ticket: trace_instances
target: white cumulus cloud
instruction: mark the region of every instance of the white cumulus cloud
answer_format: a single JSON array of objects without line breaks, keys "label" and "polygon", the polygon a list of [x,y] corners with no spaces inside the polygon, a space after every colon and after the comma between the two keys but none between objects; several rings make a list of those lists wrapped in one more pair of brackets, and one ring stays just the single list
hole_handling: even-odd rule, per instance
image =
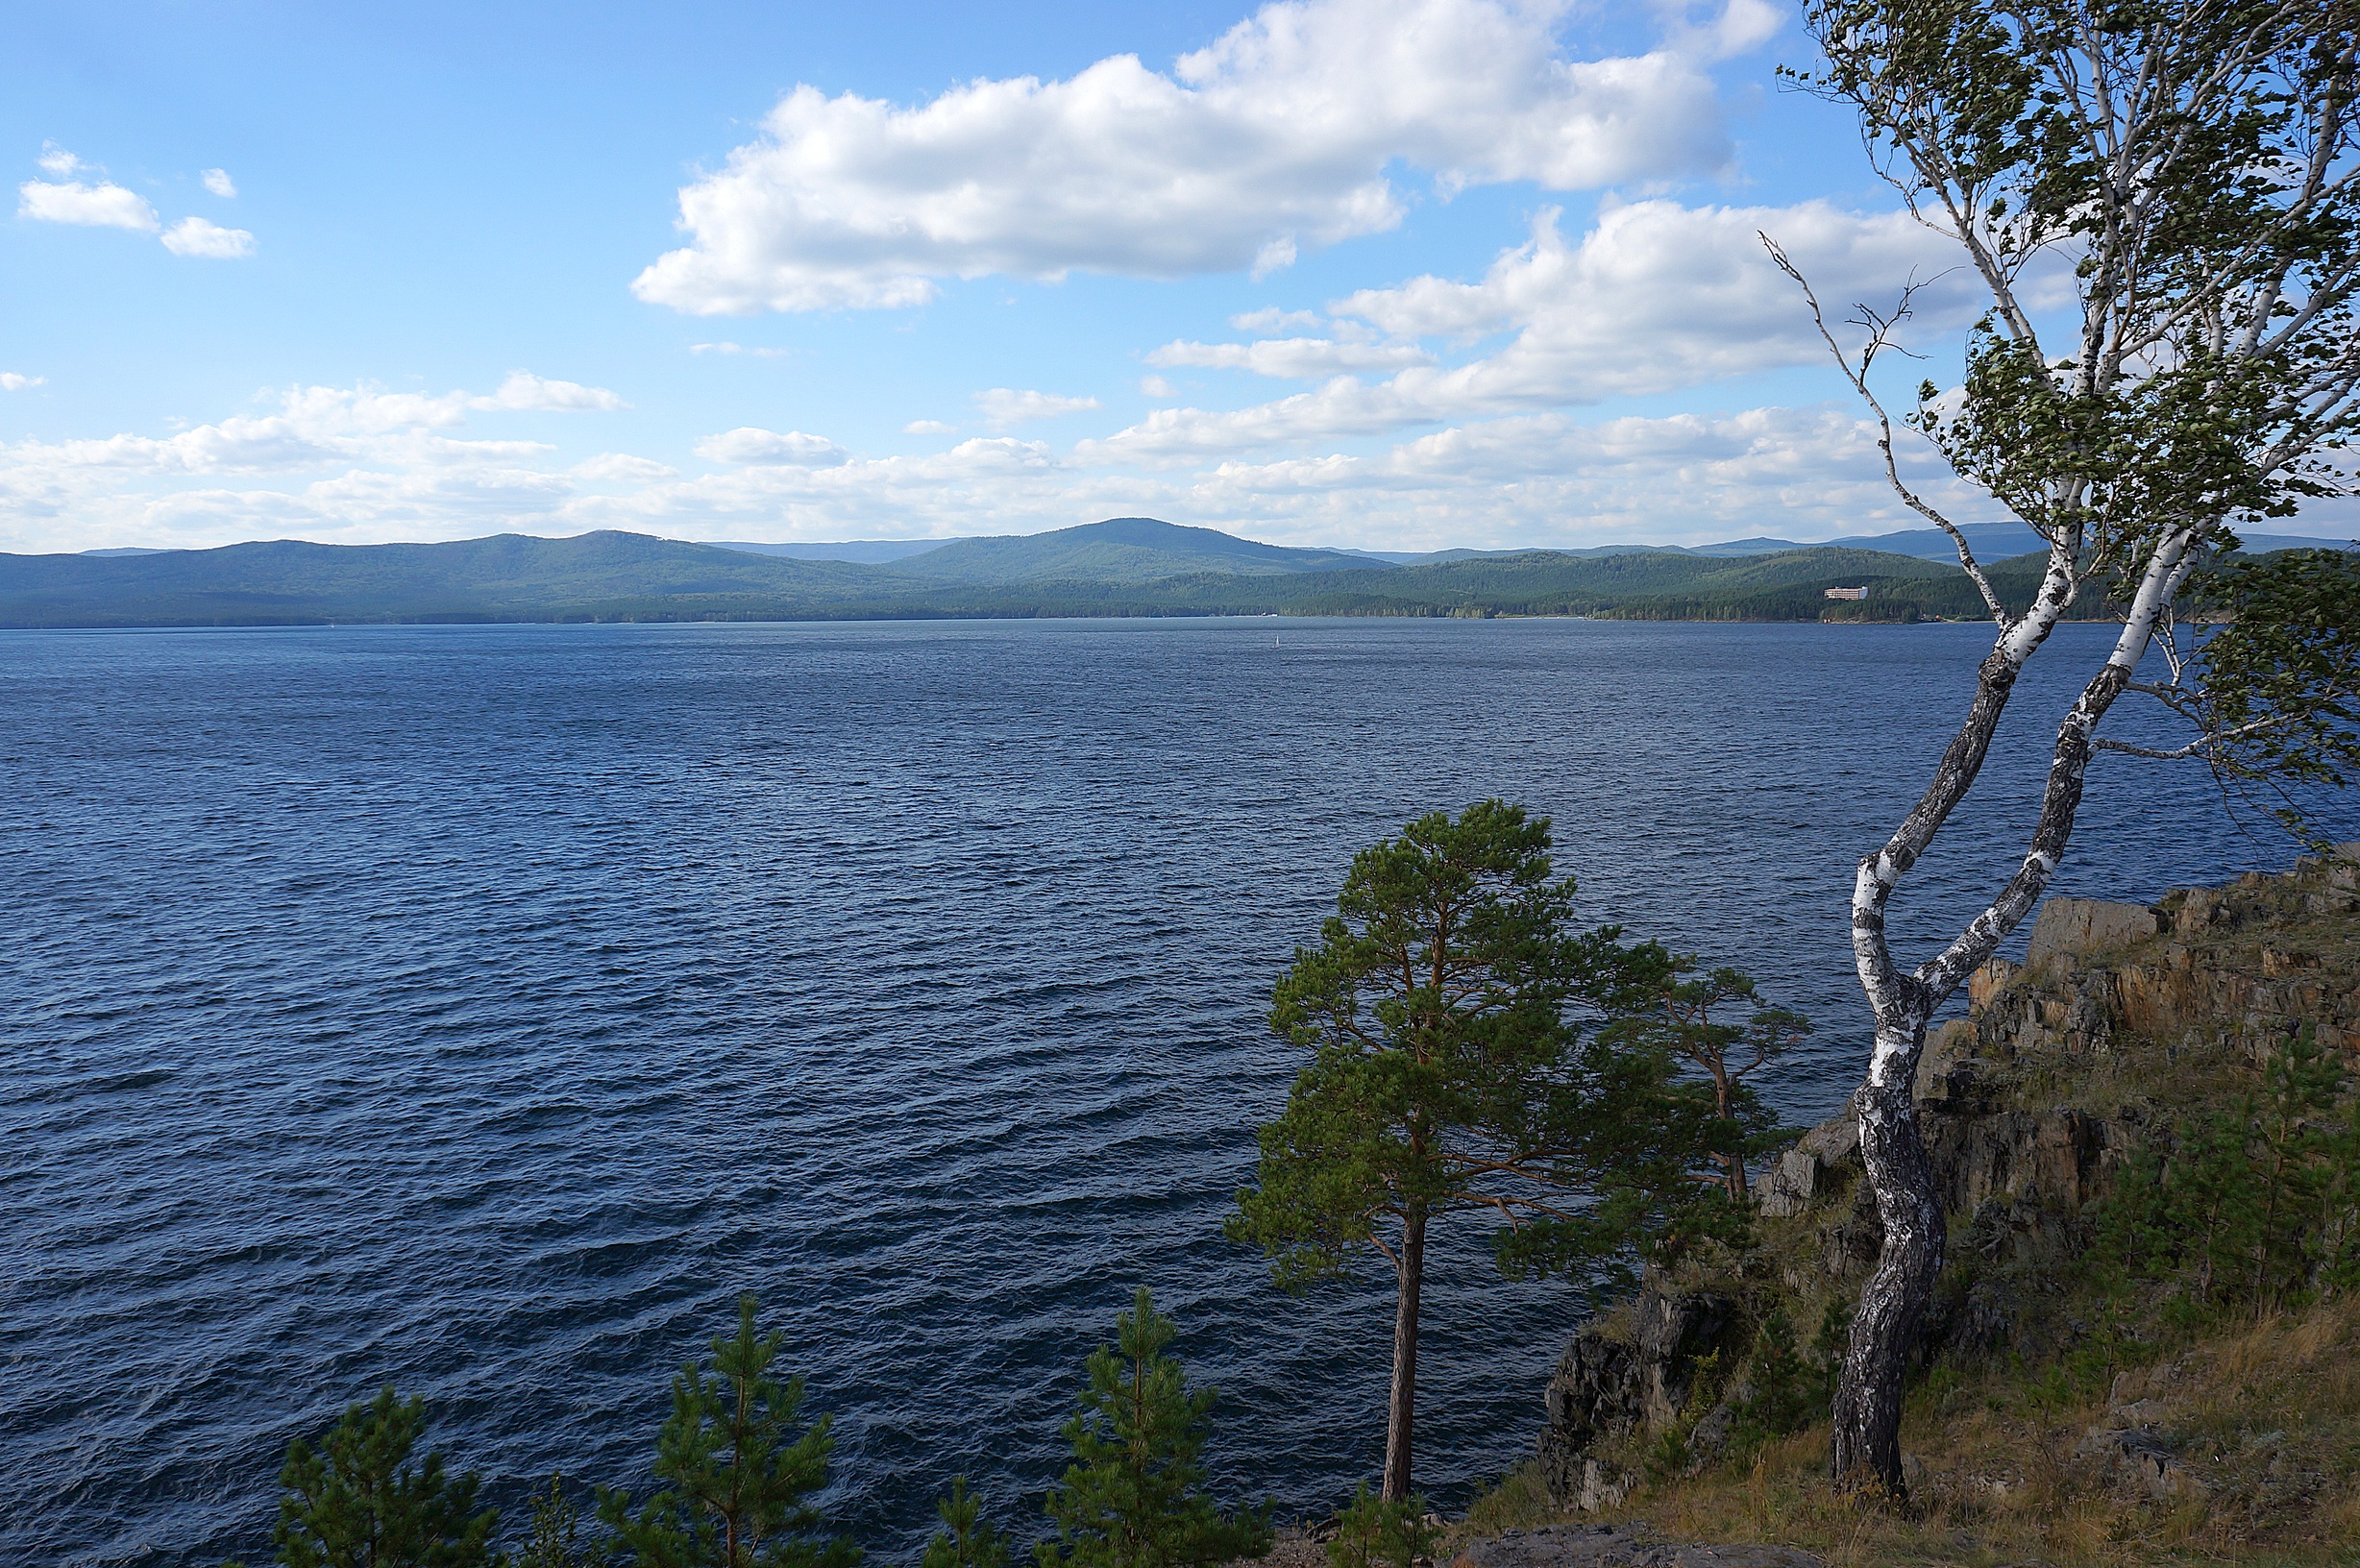
[{"label": "white cumulus cloud", "polygon": [[480,410],[579,411],[616,411],[627,409],[631,406],[611,390],[557,380],[548,380],[527,372],[512,372],[492,396],[471,400],[468,406]]},{"label": "white cumulus cloud", "polygon": [[1565,190],[1712,171],[1730,157],[1722,114],[1694,47],[1597,60],[1567,59],[1557,35],[1571,0],[1289,0],[1269,5],[1165,74],[1125,54],[1102,60],[1068,80],[976,80],[914,108],[799,86],[766,115],[760,135],[681,192],[679,224],[691,243],[657,259],[632,284],[641,299],[698,314],[915,306],[934,297],[940,278],[1000,274],[1052,280],[1075,269],[1150,278],[1286,266],[1300,250],[1392,228],[1407,203],[1389,169],[1424,170],[1441,192],[1513,179]]},{"label": "white cumulus cloud", "polygon": [[1229,318],[1229,325],[1236,331],[1266,333],[1291,331],[1318,331],[1325,326],[1324,318],[1317,312],[1306,310],[1286,311],[1273,306],[1235,315]]},{"label": "white cumulus cloud", "polygon": [[1398,368],[1434,362],[1434,355],[1411,342],[1360,343],[1301,337],[1259,340],[1249,344],[1209,344],[1175,340],[1149,353],[1147,362],[1160,366],[1239,369],[1277,379],[1313,380],[1344,372]]},{"label": "white cumulus cloud", "polygon": [[[1930,337],[1957,330],[1977,312],[1976,296],[1950,244],[1902,212],[1861,215],[1817,200],[1782,208],[1697,207],[1655,200],[1609,206],[1578,242],[1561,235],[1554,210],[1539,214],[1528,243],[1506,252],[1474,282],[1426,276],[1390,288],[1362,290],[1331,306],[1331,315],[1386,340],[1291,339],[1230,345],[1170,344],[1149,355],[1153,362],[1232,366],[1308,378],[1338,372],[1317,389],[1239,410],[1160,409],[1089,451],[1144,460],[1182,461],[1269,446],[1381,433],[1406,426],[1682,390],[1763,370],[1821,362],[1826,355],[1796,287],[1769,262],[1758,233],[1770,233],[1831,300],[1887,298],[1909,276],[1931,283],[1918,298],[1911,330]],[[1504,337],[1497,347],[1453,366],[1406,347],[1427,339],[1464,345]],[[1381,365],[1387,354],[1421,360],[1373,383],[1349,373],[1358,355]]]},{"label": "white cumulus cloud", "polygon": [[179,256],[213,258],[236,258],[252,256],[256,248],[254,235],[248,231],[219,226],[194,215],[184,218],[163,233],[160,239],[166,249]]},{"label": "white cumulus cloud", "polygon": [[972,400],[987,423],[996,429],[1005,429],[1018,424],[1099,408],[1100,403],[1094,397],[1071,397],[1032,390],[992,388],[974,394]]},{"label": "white cumulus cloud", "polygon": [[918,419],[910,422],[903,427],[903,433],[918,435],[932,435],[953,433],[957,427],[945,422],[928,419]]},{"label": "white cumulus cloud", "polygon": [[607,483],[645,484],[677,477],[677,470],[662,463],[635,455],[614,453],[603,453],[575,465],[571,471],[574,476],[592,482]]},{"label": "white cumulus cloud", "polygon": [[690,346],[690,353],[699,355],[748,356],[769,358],[789,356],[793,350],[771,347],[750,347],[731,341],[698,342]]},{"label": "white cumulus cloud", "polygon": [[14,372],[0,372],[0,391],[13,392],[46,384],[46,378],[37,376],[28,376]]},{"label": "white cumulus cloud", "polygon": [[141,233],[155,233],[160,224],[153,206],[134,191],[106,180],[93,184],[72,180],[55,183],[31,180],[19,185],[18,216],[32,220],[74,225],[119,228]]},{"label": "white cumulus cloud", "polygon": [[834,467],[848,460],[848,453],[827,438],[798,431],[778,432],[752,427],[743,427],[703,438],[694,447],[698,455],[710,461],[759,466]]},{"label": "white cumulus cloud", "polygon": [[201,178],[205,188],[216,197],[231,199],[237,195],[235,184],[226,170],[219,168],[210,168],[203,171]]}]

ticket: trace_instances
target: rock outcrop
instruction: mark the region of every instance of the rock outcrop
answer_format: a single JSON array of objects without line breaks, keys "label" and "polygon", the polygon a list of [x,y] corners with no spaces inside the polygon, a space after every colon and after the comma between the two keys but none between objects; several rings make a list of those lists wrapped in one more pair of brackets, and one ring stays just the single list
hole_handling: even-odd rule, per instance
[{"label": "rock outcrop", "polygon": [[[2039,1272],[2089,1244],[2089,1214],[2135,1150],[2169,1135],[2170,1111],[2152,1097],[2164,1066],[2204,1054],[2260,1060],[2299,1027],[2328,1046],[2360,1053],[2360,865],[2359,844],[2278,876],[2249,874],[2226,888],[2177,890],[2151,907],[2056,896],[2038,912],[2024,965],[1994,960],[1969,981],[1967,1016],[1935,1031],[1921,1067],[1919,1110],[1938,1189],[1954,1227],[1953,1288],[1929,1314],[1922,1353],[1974,1356],[2007,1348],[2034,1358],[2064,1346],[2077,1327],[2042,1319]],[[1726,1368],[1744,1349],[1734,1302],[1652,1278],[1625,1313],[1587,1324],[1568,1347],[1550,1383],[1538,1459],[1560,1505],[1590,1509],[1618,1506],[1635,1479],[1598,1452],[1685,1426],[1692,1454],[1726,1439],[1725,1411],[1693,1409],[1700,1366],[1718,1352]],[[1841,1295],[1875,1265],[1883,1236],[1860,1177],[1857,1128],[1848,1111],[1814,1128],[1774,1162],[1758,1189],[1762,1215],[1785,1225],[1788,1287],[1799,1295],[1831,1286]],[[2166,1436],[2131,1424],[2092,1430],[2088,1455],[2157,1496],[2182,1486]],[[2043,1103],[2058,1084],[2076,1103]]]}]

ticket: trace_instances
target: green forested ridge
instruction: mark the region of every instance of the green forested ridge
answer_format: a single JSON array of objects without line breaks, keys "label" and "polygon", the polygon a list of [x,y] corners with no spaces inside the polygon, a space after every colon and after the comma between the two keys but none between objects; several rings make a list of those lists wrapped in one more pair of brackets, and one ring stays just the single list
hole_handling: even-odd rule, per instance
[{"label": "green forested ridge", "polygon": [[1212,573],[1243,576],[1280,576],[1322,570],[1385,569],[1370,559],[1340,551],[1278,547],[1242,539],[1214,529],[1177,526],[1147,518],[1120,518],[1035,535],[969,538],[955,541],[894,563],[897,567],[930,580],[984,585],[1068,580],[1141,584]]},{"label": "green forested ridge", "polygon": [[[1731,556],[1646,549],[1606,555],[1536,551],[1403,565],[1365,562],[1340,551],[1284,549],[1142,519],[1117,519],[1032,537],[966,540],[886,565],[790,558],[607,530],[559,540],[509,535],[451,543],[341,546],[278,541],[129,556],[0,554],[0,626],[209,625],[428,622],[649,622],[1171,615],[1446,616],[1559,615],[1670,620],[1902,622],[1983,615],[1971,584],[1954,565],[1882,551],[1823,546]],[[2037,581],[2038,556],[1998,561],[1990,571],[2004,596],[2027,603]],[[1869,585],[1864,601],[1827,600],[1824,588]]]}]

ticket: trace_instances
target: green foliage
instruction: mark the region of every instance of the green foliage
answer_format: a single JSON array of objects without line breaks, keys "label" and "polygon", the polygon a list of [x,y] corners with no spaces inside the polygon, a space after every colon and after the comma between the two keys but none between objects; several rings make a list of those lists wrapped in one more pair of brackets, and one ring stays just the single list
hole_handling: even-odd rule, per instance
[{"label": "green foliage", "polygon": [[425,1424],[423,1400],[401,1401],[389,1386],[366,1406],[354,1404],[315,1449],[300,1437],[291,1444],[280,1480],[284,1489],[273,1536],[279,1562],[289,1568],[489,1568],[500,1560],[491,1544],[499,1525],[496,1510],[476,1511],[478,1482],[473,1474],[447,1479],[439,1454],[430,1451],[413,1465],[410,1456]]},{"label": "green foliage", "polygon": [[517,1568],[595,1568],[606,1556],[594,1545],[584,1545],[580,1539],[580,1511],[566,1490],[562,1473],[552,1475],[547,1489],[533,1498],[531,1527],[526,1547],[517,1560]]},{"label": "green foliage", "polygon": [[1339,1514],[1337,1534],[1325,1546],[1332,1568],[1411,1568],[1433,1556],[1434,1534],[1427,1523],[1428,1507],[1425,1497],[1415,1492],[1401,1500],[1388,1500],[1361,1482],[1352,1501]]},{"label": "green foliage", "polygon": [[966,1476],[954,1476],[950,1493],[937,1501],[937,1509],[942,1525],[923,1550],[919,1568],[1004,1568],[1008,1556],[1005,1539],[990,1522],[980,1518],[980,1501],[968,1490]]},{"label": "green foliage", "polygon": [[[2236,547],[2236,529],[2351,488],[2340,453],[2360,429],[2360,202],[2354,202],[2356,0],[2040,0],[1996,8],[1961,0],[1806,0],[1805,18],[1826,60],[1802,85],[1857,110],[1879,168],[1923,218],[1958,238],[1993,306],[1972,331],[1958,386],[1922,385],[1913,423],[1964,478],[1995,497],[2055,550],[2058,601],[2089,608],[2144,592],[2164,615],[2170,680],[2128,682],[2196,724],[2196,740],[2147,755],[2204,758],[2226,779],[2309,785],[2344,782],[2360,764],[2360,569],[2341,551],[2302,551],[2191,576],[2211,555]],[[2171,645],[2170,605],[2197,598],[2234,622],[2188,661]],[[2049,311],[2029,303],[2043,273],[2076,291],[2071,341],[2042,342]],[[1861,318],[1873,331],[1856,385],[1874,401],[1866,369],[1908,310],[1906,296],[1896,313]],[[2300,832],[2301,815],[2288,798],[2280,819]]]},{"label": "green foliage", "polygon": [[2144,1158],[2131,1167],[2099,1215],[2097,1247],[2100,1262],[2133,1279],[2170,1280],[2193,1312],[2244,1303],[2260,1310],[2298,1303],[2321,1289],[2348,1289],[2360,1281],[2353,1237],[2360,1233],[2360,1105],[2337,1112],[2348,1078],[2337,1053],[2319,1046],[2308,1024],[2271,1056],[2259,1090],[2248,1093],[2233,1110],[2182,1122],[2170,1154]]},{"label": "green foliage", "polygon": [[1778,1061],[1812,1032],[1810,1023],[1797,1012],[1765,1004],[1751,977],[1730,967],[1702,971],[1694,958],[1683,955],[1673,961],[1672,973],[1661,982],[1659,1007],[1614,1025],[1613,1041],[1625,1049],[1658,1051],[1707,1073],[1713,1099],[1710,1115],[1694,1145],[1699,1157],[1720,1164],[1728,1195],[1741,1203],[1747,1196],[1746,1162],[1791,1141],[1796,1131],[1783,1128],[1746,1079]]},{"label": "green foliage", "polygon": [[1782,1305],[1774,1309],[1758,1327],[1748,1375],[1753,1389],[1738,1410],[1738,1447],[1743,1448],[1801,1430],[1826,1412],[1833,1384],[1825,1370],[1809,1365],[1799,1352],[1792,1321]]},{"label": "green foliage", "polygon": [[602,1492],[599,1513],[640,1568],[851,1568],[861,1554],[848,1539],[821,1535],[822,1514],[806,1500],[825,1483],[831,1443],[829,1417],[822,1416],[796,1432],[804,1389],[800,1377],[782,1384],[770,1375],[784,1336],[755,1334],[755,1298],[741,1299],[737,1332],[712,1340],[713,1374],[692,1361],[673,1381],[673,1411],[659,1430],[653,1470],[663,1486],[634,1512],[624,1491]]},{"label": "green foliage", "polygon": [[1089,1382],[1078,1409],[1062,1430],[1075,1459],[1049,1492],[1045,1507],[1057,1533],[1035,1548],[1042,1568],[1184,1568],[1266,1554],[1271,1541],[1266,1507],[1225,1516],[1203,1491],[1200,1454],[1216,1391],[1189,1389],[1179,1361],[1165,1352],[1176,1333],[1171,1321],[1155,1312],[1148,1290],[1139,1288],[1132,1308],[1118,1316],[1117,1345],[1098,1348],[1087,1360]]},{"label": "green foliage", "polygon": [[2198,659],[2202,723],[2207,732],[2225,738],[2210,759],[2224,776],[2335,783],[2360,771],[2360,558],[2342,551],[2285,551],[2257,560],[2234,562],[2212,576],[2209,607],[2233,620],[2203,642]]},{"label": "green foliage", "polygon": [[1673,961],[1660,946],[1624,947],[1616,929],[1572,930],[1573,881],[1552,877],[1549,826],[1518,807],[1488,799],[1453,818],[1435,812],[1356,857],[1318,947],[1301,949],[1276,988],[1272,1027],[1309,1056],[1279,1118],[1261,1129],[1258,1188],[1241,1191],[1229,1234],[1266,1249],[1280,1284],[1293,1289],[1341,1271],[1359,1246],[1374,1244],[1400,1267],[1428,1216],[1476,1210],[1509,1217],[1512,1228],[1584,1217],[1559,1194],[1595,1189],[1591,1145],[1631,1109],[1630,1092],[1660,1089],[1660,1072],[1635,1083],[1586,1025],[1647,1006]]}]

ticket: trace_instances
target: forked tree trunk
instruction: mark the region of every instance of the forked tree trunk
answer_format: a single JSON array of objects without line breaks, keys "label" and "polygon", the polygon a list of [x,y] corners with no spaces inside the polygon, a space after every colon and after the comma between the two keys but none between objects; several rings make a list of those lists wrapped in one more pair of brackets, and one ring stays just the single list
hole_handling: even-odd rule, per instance
[{"label": "forked tree trunk", "polygon": [[2009,625],[1980,668],[1977,695],[1924,795],[1890,840],[1859,863],[1853,901],[1853,941],[1857,973],[1878,1020],[1870,1066],[1856,1099],[1866,1176],[1885,1232],[1881,1257],[1857,1307],[1831,1412],[1833,1480],[1840,1489],[1875,1485],[1903,1494],[1899,1426],[1905,1369],[1942,1264],[1944,1223],[1915,1115],[1914,1090],[1927,1027],[1933,1013],[2031,912],[2063,856],[2077,819],[2097,725],[2130,679],[2157,624],[2192,567],[2193,527],[2166,539],[2150,558],[2112,650],[2059,723],[2038,818],[2026,854],[1998,895],[1937,955],[1905,973],[1892,958],[1885,921],[1892,893],[1975,782],[2019,674],[2073,599],[2071,572],[2079,537],[2053,547],[2044,588],[2031,610]]},{"label": "forked tree trunk", "polygon": [[1410,1493],[1418,1318],[1427,1218],[1423,1203],[1412,1202],[1405,1216],[1397,1266],[1398,1292],[1387,1448],[1382,1488],[1386,1500],[1405,1500]]},{"label": "forked tree trunk", "polygon": [[1926,1026],[1919,1020],[1879,1029],[1874,1071],[1855,1096],[1863,1159],[1884,1233],[1879,1262],[1857,1304],[1832,1406],[1832,1470],[1845,1489],[1881,1488],[1899,1496],[1903,1488],[1900,1441],[1901,1401],[1907,1362],[1916,1346],[1925,1309],[1944,1262],[1944,1224],[1930,1165],[1918,1127],[1912,1091]]}]

